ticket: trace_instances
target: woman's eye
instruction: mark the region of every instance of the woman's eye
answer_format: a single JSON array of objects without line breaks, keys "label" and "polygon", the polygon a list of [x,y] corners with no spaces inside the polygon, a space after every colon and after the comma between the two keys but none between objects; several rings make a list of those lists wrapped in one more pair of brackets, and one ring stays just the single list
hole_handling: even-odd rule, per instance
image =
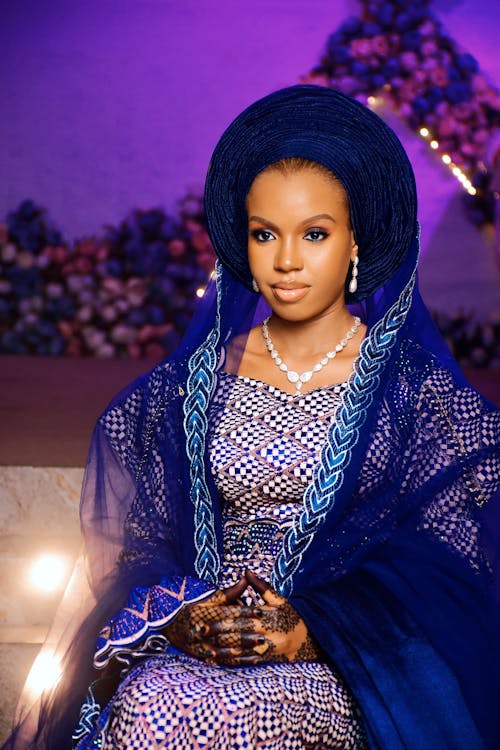
[{"label": "woman's eye", "polygon": [[274,236],[269,230],[261,229],[256,229],[251,232],[252,238],[259,242],[268,242],[276,238]]},{"label": "woman's eye", "polygon": [[318,242],[327,238],[329,233],[322,229],[317,228],[313,228],[308,230],[304,236],[304,239],[314,242]]}]

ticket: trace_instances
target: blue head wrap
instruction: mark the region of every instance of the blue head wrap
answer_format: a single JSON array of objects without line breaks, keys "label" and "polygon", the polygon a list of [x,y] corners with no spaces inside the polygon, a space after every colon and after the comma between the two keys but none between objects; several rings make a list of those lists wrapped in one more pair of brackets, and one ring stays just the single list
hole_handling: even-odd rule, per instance
[{"label": "blue head wrap", "polygon": [[346,301],[362,300],[384,284],[393,274],[405,256],[416,231],[416,189],[412,167],[398,138],[382,119],[356,101],[334,90],[312,85],[298,85],[275,92],[252,104],[235,119],[223,134],[213,154],[208,171],[205,190],[205,208],[209,233],[216,252],[223,265],[249,289],[252,280],[247,260],[247,216],[244,202],[255,177],[268,166],[284,158],[297,157],[316,162],[327,168],[341,181],[348,196],[352,225],[359,252],[358,290],[352,296],[346,287]]}]

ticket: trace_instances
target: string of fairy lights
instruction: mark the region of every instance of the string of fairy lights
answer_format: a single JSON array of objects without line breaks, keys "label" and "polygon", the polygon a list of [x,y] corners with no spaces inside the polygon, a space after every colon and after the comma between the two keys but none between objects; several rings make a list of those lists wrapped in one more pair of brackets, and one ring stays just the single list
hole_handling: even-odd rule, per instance
[{"label": "string of fairy lights", "polygon": [[[465,172],[454,162],[449,154],[445,152],[440,155],[442,163],[449,169],[451,173],[468,193],[473,196],[478,192]],[[432,151],[440,152],[440,144],[438,140],[427,126],[422,126],[418,131],[419,136],[426,141]],[[375,110],[383,101],[383,99],[375,96],[369,96],[367,99],[367,104],[369,108]]]}]

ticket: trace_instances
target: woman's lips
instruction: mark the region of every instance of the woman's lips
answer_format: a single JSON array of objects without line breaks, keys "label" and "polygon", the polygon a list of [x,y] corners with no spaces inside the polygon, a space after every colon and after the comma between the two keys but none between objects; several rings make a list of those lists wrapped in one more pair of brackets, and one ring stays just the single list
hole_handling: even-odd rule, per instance
[{"label": "woman's lips", "polygon": [[304,297],[307,292],[309,287],[305,286],[292,287],[280,286],[272,286],[272,290],[275,297],[277,299],[281,302],[294,302],[298,301]]}]

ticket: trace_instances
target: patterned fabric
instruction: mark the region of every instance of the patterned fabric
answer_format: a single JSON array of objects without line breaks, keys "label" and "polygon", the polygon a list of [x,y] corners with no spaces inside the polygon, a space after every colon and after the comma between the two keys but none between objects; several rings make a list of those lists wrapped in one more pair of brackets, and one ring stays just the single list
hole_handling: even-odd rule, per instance
[{"label": "patterned fabric", "polygon": [[[238,580],[244,568],[248,567],[265,579],[269,581],[276,556],[281,548],[284,535],[300,511],[304,490],[311,479],[318,454],[347,383],[310,391],[300,395],[292,395],[258,380],[221,373],[219,385],[212,402],[211,419],[224,406],[217,424],[211,426],[209,458],[216,484],[223,501],[224,556],[222,586],[231,585]],[[246,594],[250,603],[261,599],[250,590]]]},{"label": "patterned fabric", "polygon": [[[224,749],[229,748],[297,749],[309,747],[326,748],[364,748],[365,741],[356,706],[344,683],[326,663],[270,664],[258,667],[228,668],[207,665],[191,657],[175,653],[165,653],[145,660],[125,678],[113,702],[110,720],[103,743],[103,749],[166,747]],[[218,390],[213,400],[209,445],[210,463],[223,503],[224,556],[222,586],[233,584],[246,566],[268,580],[284,534],[299,510],[304,487],[308,483],[317,455],[346,384],[292,396],[259,381],[221,373]],[[247,592],[246,603],[261,602],[259,595]],[[221,412],[217,406],[226,404]]]},{"label": "patterned fabric", "polygon": [[202,600],[214,593],[216,589],[206,582],[186,576],[163,579],[156,585],[149,587],[134,587],[129,595],[126,607],[113,617],[99,635],[93,664],[98,668],[102,668],[114,654],[124,647],[133,646],[173,620],[183,606]]},{"label": "patterned fabric", "polygon": [[355,707],[337,679],[325,665],[313,663],[267,665],[259,668],[226,669],[203,664],[187,655],[168,658],[153,657],[135,669],[123,684],[114,705],[115,714],[105,735],[103,750],[142,750],[156,748],[235,750],[242,748],[266,750],[316,748],[335,748],[346,750],[365,747],[359,723],[353,719]]}]

